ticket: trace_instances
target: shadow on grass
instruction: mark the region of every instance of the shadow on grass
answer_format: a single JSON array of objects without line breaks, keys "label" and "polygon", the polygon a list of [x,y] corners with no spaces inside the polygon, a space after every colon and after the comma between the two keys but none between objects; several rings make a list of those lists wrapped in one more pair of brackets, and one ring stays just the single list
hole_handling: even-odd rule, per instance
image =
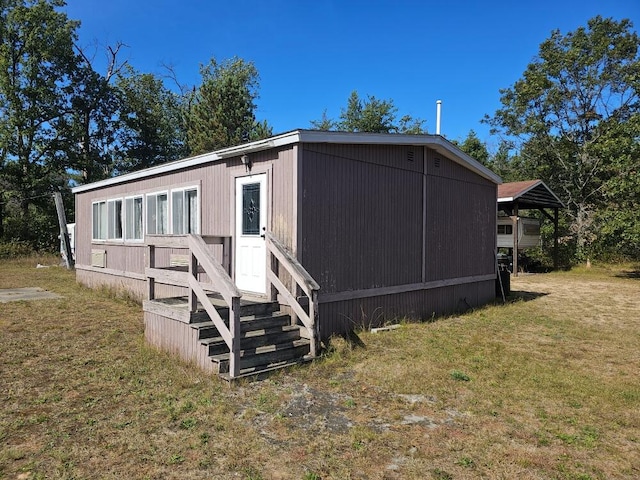
[{"label": "shadow on grass", "polygon": [[620,278],[633,279],[640,280],[640,267],[637,267],[632,270],[627,270],[623,271],[616,275],[614,275],[618,278]]},{"label": "shadow on grass", "polygon": [[[506,297],[506,304],[513,303],[521,301],[531,301],[544,296],[548,295],[548,293],[542,292],[538,292],[511,290],[510,295]],[[499,303],[502,303],[502,298],[500,297],[496,300],[499,300]]]}]

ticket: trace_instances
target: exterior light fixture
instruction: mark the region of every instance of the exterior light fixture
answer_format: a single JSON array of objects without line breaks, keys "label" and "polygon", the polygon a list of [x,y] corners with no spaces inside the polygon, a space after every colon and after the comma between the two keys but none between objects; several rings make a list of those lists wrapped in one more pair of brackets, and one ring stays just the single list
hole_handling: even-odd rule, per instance
[{"label": "exterior light fixture", "polygon": [[246,155],[242,155],[241,160],[243,165],[245,165],[246,171],[251,171],[252,165],[252,163],[248,156],[249,155],[244,154]]}]

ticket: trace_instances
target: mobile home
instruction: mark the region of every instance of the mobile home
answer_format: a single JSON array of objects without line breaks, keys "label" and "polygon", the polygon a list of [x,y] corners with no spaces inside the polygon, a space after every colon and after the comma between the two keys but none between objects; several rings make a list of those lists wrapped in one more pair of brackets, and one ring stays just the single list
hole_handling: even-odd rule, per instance
[{"label": "mobile home", "polygon": [[[262,300],[276,305],[263,314],[290,313],[291,323],[299,326],[313,356],[320,341],[360,326],[369,327],[400,318],[426,318],[484,304],[494,298],[496,238],[496,202],[499,177],[439,135],[394,135],[296,130],[288,133],[73,188],[76,200],[76,256],[77,280],[89,286],[104,285],[125,289],[144,300],[146,335],[150,342],[204,365],[211,365],[211,351],[189,346],[191,342],[203,346],[202,332],[194,324],[212,322],[219,332],[207,333],[223,339],[223,349],[235,365],[218,364],[214,369],[230,368],[230,377],[239,373],[248,344],[240,330],[249,328],[240,320]],[[187,308],[174,300],[183,295]],[[212,306],[205,300],[218,292]]]}]

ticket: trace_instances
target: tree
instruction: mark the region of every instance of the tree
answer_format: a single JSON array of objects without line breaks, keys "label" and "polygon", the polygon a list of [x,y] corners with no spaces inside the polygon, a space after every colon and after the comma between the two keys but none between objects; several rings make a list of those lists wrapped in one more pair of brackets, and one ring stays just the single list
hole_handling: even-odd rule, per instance
[{"label": "tree", "polygon": [[188,113],[187,130],[187,142],[191,154],[199,154],[270,136],[271,129],[266,122],[257,122],[255,115],[259,79],[257,70],[253,63],[237,58],[233,58],[220,63],[213,59],[206,65],[201,67],[202,83],[196,91]]},{"label": "tree", "polygon": [[421,134],[427,132],[423,128],[424,121],[407,115],[401,117],[400,121],[396,122],[397,108],[392,100],[380,100],[373,96],[369,96],[363,101],[356,91],[352,91],[345,108],[341,109],[341,113],[338,121],[334,121],[328,117],[325,110],[320,120],[314,120],[310,122],[312,127],[321,130],[335,130],[351,132],[392,133]]},{"label": "tree", "polygon": [[74,180],[80,183],[88,183],[111,177],[116,171],[116,163],[120,155],[119,144],[119,137],[122,126],[120,120],[123,103],[112,81],[128,66],[127,61],[121,62],[118,57],[124,44],[118,41],[114,46],[106,46],[107,64],[105,73],[101,74],[95,70],[92,59],[76,42],[75,47],[80,62],[74,72],[73,81],[73,94],[71,120],[68,126],[68,136],[74,139],[69,145],[67,150],[70,160],[70,168],[78,173],[74,176]]},{"label": "tree", "polygon": [[627,129],[622,131],[618,128],[640,112],[639,96],[640,60],[638,56],[639,39],[629,20],[616,21],[598,16],[588,21],[588,25],[565,35],[556,30],[542,43],[537,57],[529,64],[522,77],[511,87],[500,91],[502,107],[492,117],[485,120],[494,127],[494,132],[500,132],[517,141],[517,152],[524,166],[533,174],[541,178],[566,201],[577,248],[577,258],[583,258],[589,254],[590,246],[597,235],[593,222],[599,210],[606,207],[607,199],[602,194],[613,174],[612,163],[615,157],[608,141],[615,135],[623,135],[631,139],[630,147],[637,143],[640,132]]},{"label": "tree", "polygon": [[67,148],[73,139],[68,136],[68,126],[73,108],[73,80],[79,61],[73,47],[78,23],[70,20],[55,8],[65,5],[61,0],[4,0],[0,7],[0,175],[7,203],[8,226],[5,230],[5,237],[41,241],[39,229],[46,229],[47,217],[37,210],[51,202],[50,193],[52,187],[66,186],[66,169],[69,164]]},{"label": "tree", "polygon": [[327,114],[327,110],[325,109],[322,114],[321,118],[318,120],[312,120],[310,123],[313,129],[324,131],[330,131],[336,129],[336,122],[329,118]]},{"label": "tree", "polygon": [[118,75],[115,87],[121,103],[120,119],[121,123],[121,131],[119,139],[121,155],[116,164],[116,171],[121,172],[137,170],[181,158],[187,155],[186,144],[186,133],[183,123],[181,97],[166,88],[161,79],[152,74],[136,72],[133,68],[128,67]]},{"label": "tree", "polygon": [[596,252],[605,257],[617,259],[625,257],[640,260],[640,210],[638,206],[638,197],[640,190],[640,142],[638,141],[640,133],[640,114],[635,114],[626,122],[618,123],[607,131],[607,138],[599,143],[600,156],[609,158],[607,162],[610,170],[602,186],[601,192],[604,206],[595,213],[594,224]]},{"label": "tree", "polygon": [[465,140],[461,143],[453,141],[460,149],[479,162],[486,166],[490,167],[490,155],[486,144],[480,140],[474,130],[470,130]]}]

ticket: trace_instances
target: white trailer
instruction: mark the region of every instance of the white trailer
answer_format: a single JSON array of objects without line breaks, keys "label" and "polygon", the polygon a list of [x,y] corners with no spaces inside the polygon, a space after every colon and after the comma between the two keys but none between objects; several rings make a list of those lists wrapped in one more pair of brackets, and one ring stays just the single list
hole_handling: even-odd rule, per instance
[{"label": "white trailer", "polygon": [[[541,241],[540,228],[540,222],[537,218],[519,217],[517,219],[518,245],[518,250],[522,250],[539,246]],[[512,217],[498,217],[497,222],[497,248],[514,248],[514,225]]]}]

